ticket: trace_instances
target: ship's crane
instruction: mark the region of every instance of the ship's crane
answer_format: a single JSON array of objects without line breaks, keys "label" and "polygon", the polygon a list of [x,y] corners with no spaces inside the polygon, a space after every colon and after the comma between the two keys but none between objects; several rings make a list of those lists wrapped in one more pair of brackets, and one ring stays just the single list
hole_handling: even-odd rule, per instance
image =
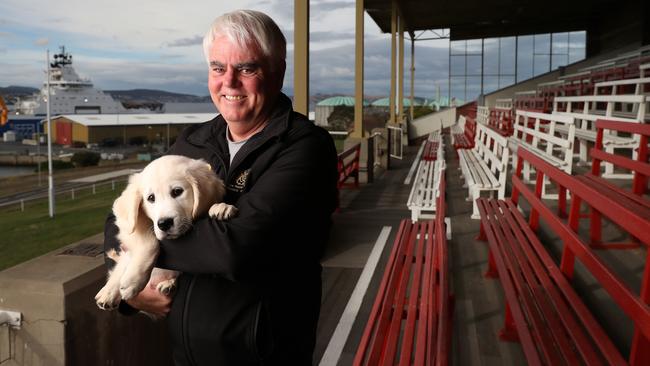
[{"label": "ship's crane", "polygon": [[8,108],[5,103],[4,99],[0,95],[0,126],[4,126],[7,123],[8,119]]}]

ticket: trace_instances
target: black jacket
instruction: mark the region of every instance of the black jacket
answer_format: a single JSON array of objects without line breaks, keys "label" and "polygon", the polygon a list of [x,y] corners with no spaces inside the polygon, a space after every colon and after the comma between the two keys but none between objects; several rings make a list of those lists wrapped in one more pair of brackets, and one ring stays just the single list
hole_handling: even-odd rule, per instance
[{"label": "black jacket", "polygon": [[[239,208],[238,216],[227,221],[219,221],[206,217],[198,219],[190,232],[177,240],[162,241],[157,267],[183,271],[168,319],[174,351],[176,365],[311,365],[321,296],[321,271],[320,260],[331,224],[330,217],[336,205],[337,157],[333,142],[327,131],[315,126],[302,115],[292,111],[290,99],[281,93],[276,103],[269,124],[242,147],[230,166],[228,148],[225,136],[226,123],[221,116],[205,123],[189,127],[179,136],[169,153],[205,159],[226,183],[227,191],[225,201]],[[106,248],[117,248],[113,219],[108,219],[106,229]]]}]

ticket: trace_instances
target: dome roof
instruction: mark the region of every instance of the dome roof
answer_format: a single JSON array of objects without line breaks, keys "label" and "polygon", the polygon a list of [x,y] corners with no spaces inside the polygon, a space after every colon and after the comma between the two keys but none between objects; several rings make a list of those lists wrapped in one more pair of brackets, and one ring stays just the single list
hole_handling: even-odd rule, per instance
[{"label": "dome roof", "polygon": [[[317,106],[355,106],[355,98],[347,96],[336,96],[334,97],[327,98],[317,103]],[[363,104],[366,106],[368,105],[368,102],[364,100]]]}]

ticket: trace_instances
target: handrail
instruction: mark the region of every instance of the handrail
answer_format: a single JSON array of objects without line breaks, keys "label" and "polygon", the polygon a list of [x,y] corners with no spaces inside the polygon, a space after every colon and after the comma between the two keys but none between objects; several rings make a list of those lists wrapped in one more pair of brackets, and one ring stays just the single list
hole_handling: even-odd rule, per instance
[{"label": "handrail", "polygon": [[[355,181],[351,184],[357,189],[359,185],[359,163],[361,144],[357,144],[338,154],[338,169],[339,175],[338,184],[338,188],[340,188],[348,185],[347,180],[352,177]],[[352,156],[354,157],[351,159],[346,159]]]}]

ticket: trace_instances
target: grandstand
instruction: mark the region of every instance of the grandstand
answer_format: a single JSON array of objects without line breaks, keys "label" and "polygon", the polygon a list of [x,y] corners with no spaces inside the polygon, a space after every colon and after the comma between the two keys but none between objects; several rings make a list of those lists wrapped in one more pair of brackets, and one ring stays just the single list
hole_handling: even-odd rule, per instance
[{"label": "grandstand", "polygon": [[[593,365],[650,365],[650,206],[649,185],[650,5],[637,1],[483,1],[459,0],[455,2],[356,0],[357,15],[367,13],[382,31],[393,34],[390,112],[386,127],[365,131],[363,118],[355,118],[355,129],[339,157],[341,195],[328,248],[323,259],[323,294],[314,364],[327,365]],[[94,293],[103,279],[101,258],[87,259],[84,272],[58,279],[54,266],[68,259],[52,255],[0,272],[1,306],[20,310],[26,322],[1,340],[14,343],[7,352],[0,341],[0,360],[9,357],[43,363],[71,364],[65,350],[92,349],[93,356],[75,358],[91,364],[123,364],[122,360],[147,360],[142,354],[163,348],[165,337],[149,339],[143,336],[152,326],[140,322],[131,332],[123,319],[96,311],[82,294]],[[513,84],[418,119],[411,119],[406,112],[407,98],[396,80],[404,80],[403,36],[408,33],[414,45],[418,31],[447,28],[452,41],[582,30],[587,34],[585,59]],[[37,337],[53,330],[26,321],[45,318],[29,302],[32,273],[49,273],[49,280],[69,284],[61,295],[43,284],[57,301],[49,306],[57,310],[70,297],[77,308],[58,317],[57,331],[69,324],[66,335],[46,342]],[[111,344],[102,334],[127,335],[132,348]],[[354,108],[362,112],[363,85],[356,89]],[[8,281],[19,279],[26,285],[6,292]],[[97,329],[79,329],[84,322],[98,324]],[[87,347],[90,338],[109,346]],[[363,44],[356,43],[356,57],[363,57]],[[363,74],[363,63],[357,63],[357,74]]]}]

